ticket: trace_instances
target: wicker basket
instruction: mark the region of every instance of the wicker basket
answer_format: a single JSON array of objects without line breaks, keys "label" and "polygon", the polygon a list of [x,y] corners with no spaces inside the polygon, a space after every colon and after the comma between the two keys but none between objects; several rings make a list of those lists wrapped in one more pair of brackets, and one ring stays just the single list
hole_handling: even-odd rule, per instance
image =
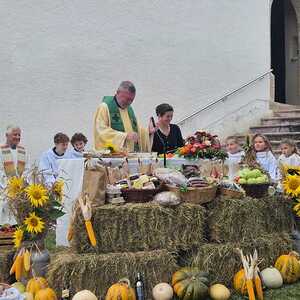
[{"label": "wicker basket", "polygon": [[240,199],[244,197],[244,193],[240,191],[229,189],[222,187],[220,189],[220,193],[223,197],[236,199]]},{"label": "wicker basket", "polygon": [[14,246],[14,240],[13,242],[14,236],[14,232],[0,232],[0,251],[3,250],[12,249]]},{"label": "wicker basket", "polygon": [[268,183],[266,184],[241,184],[242,187],[245,191],[247,196],[254,198],[262,198],[268,195],[268,191],[270,184]]},{"label": "wicker basket", "polygon": [[135,189],[131,188],[127,189],[121,189],[122,195],[126,202],[141,203],[149,202],[153,200],[153,198],[156,194],[165,190],[167,189],[163,186],[165,185],[161,185],[154,189]]},{"label": "wicker basket", "polygon": [[175,187],[168,185],[168,190],[173,192],[177,194],[183,202],[186,202],[196,204],[203,204],[209,202],[210,202],[215,199],[217,191],[217,186],[211,186],[199,188],[192,187],[188,187],[186,192],[181,191],[179,187]]}]

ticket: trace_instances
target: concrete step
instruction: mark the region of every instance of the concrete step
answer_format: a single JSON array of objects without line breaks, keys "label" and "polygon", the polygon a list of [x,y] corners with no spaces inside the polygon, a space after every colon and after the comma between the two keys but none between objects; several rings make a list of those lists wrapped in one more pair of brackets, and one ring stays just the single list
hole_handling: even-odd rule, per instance
[{"label": "concrete step", "polygon": [[300,126],[300,116],[296,117],[276,117],[262,118],[261,121],[261,125],[297,125],[299,124]]},{"label": "concrete step", "polygon": [[260,133],[264,134],[268,133],[285,132],[300,132],[300,123],[297,125],[280,125],[282,124],[274,125],[266,125],[254,126],[250,127],[250,131],[253,133]]},{"label": "concrete step", "polygon": [[280,141],[284,139],[300,140],[300,133],[299,131],[297,132],[274,132],[264,133],[264,134],[269,140],[276,141]]},{"label": "concrete step", "polygon": [[290,109],[288,110],[282,110],[274,111],[273,113],[275,117],[300,117],[300,109]]},{"label": "concrete step", "polygon": [[[279,149],[281,141],[275,140],[270,140],[271,146],[272,144],[272,149]],[[298,149],[299,148],[300,150],[300,140],[293,140],[295,143]]]}]

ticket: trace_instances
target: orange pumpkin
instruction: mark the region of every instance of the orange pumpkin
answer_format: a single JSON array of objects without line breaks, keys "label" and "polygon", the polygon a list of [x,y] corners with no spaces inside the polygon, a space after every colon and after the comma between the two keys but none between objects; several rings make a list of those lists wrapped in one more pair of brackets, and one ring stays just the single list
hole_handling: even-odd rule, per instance
[{"label": "orange pumpkin", "polygon": [[246,281],[244,269],[242,269],[236,273],[234,277],[233,282],[234,289],[243,295],[246,295],[247,293]]},{"label": "orange pumpkin", "polygon": [[105,300],[136,300],[136,297],[134,289],[132,288],[131,287],[129,279],[125,278],[121,279],[120,278],[119,282],[113,285],[109,288],[105,298]]},{"label": "orange pumpkin", "polygon": [[35,296],[34,300],[57,300],[57,298],[56,294],[53,289],[49,288],[45,288],[40,290],[39,290]]},{"label": "orange pumpkin", "polygon": [[39,290],[49,287],[46,279],[42,277],[35,277],[31,279],[30,279],[27,284],[26,288],[26,292],[30,292],[34,297]]}]

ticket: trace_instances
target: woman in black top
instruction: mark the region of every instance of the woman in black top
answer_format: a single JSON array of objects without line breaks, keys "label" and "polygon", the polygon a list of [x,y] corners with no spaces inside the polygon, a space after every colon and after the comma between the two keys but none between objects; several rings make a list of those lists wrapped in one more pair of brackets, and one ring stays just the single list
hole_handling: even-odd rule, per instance
[{"label": "woman in black top", "polygon": [[180,128],[176,125],[171,123],[173,116],[173,107],[168,104],[161,104],[156,107],[156,113],[158,118],[157,129],[153,137],[152,152],[156,152],[161,155],[164,151],[164,144],[165,142],[166,152],[171,152],[178,148],[183,146],[184,144]]}]

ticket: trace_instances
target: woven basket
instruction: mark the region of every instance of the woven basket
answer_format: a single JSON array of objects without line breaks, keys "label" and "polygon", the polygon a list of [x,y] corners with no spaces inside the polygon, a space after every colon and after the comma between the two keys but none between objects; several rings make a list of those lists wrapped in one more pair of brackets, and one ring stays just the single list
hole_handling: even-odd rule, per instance
[{"label": "woven basket", "polygon": [[261,198],[265,197],[268,193],[268,191],[270,184],[268,183],[266,184],[241,184],[242,187],[245,191],[247,196],[254,198]]},{"label": "woven basket", "polygon": [[220,193],[223,197],[236,199],[240,199],[244,197],[244,193],[240,191],[229,189],[222,187],[220,189]]},{"label": "woven basket", "polygon": [[156,194],[165,190],[165,189],[164,185],[161,185],[154,189],[135,189],[131,188],[127,189],[121,189],[122,195],[126,202],[141,203],[149,202],[153,200],[153,198]]},{"label": "woven basket", "polygon": [[0,232],[0,252],[1,250],[12,249],[14,246],[14,240],[13,242],[14,236],[14,232]]},{"label": "woven basket", "polygon": [[179,187],[175,187],[168,185],[168,190],[173,192],[177,194],[183,202],[186,202],[196,204],[203,204],[209,202],[210,202],[215,199],[217,191],[217,186],[211,186],[199,188],[192,187],[188,187],[186,192],[181,191]]}]

